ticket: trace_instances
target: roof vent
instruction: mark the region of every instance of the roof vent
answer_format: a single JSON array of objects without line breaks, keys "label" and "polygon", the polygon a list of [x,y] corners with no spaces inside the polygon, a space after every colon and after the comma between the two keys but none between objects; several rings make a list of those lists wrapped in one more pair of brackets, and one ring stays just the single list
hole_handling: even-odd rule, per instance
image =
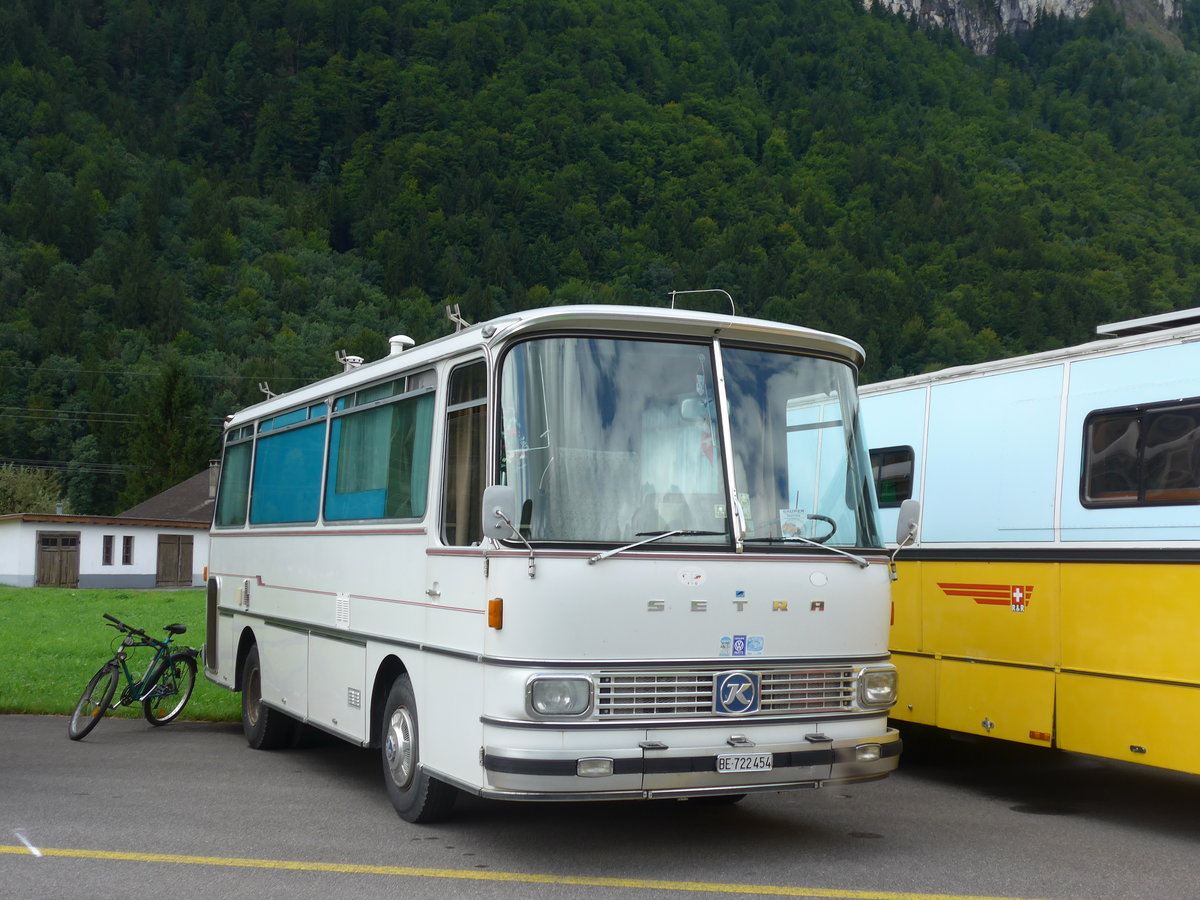
[{"label": "roof vent", "polygon": [[347,355],[343,349],[335,353],[335,360],[342,365],[344,373],[359,367],[364,363],[363,357],[354,355]]},{"label": "roof vent", "polygon": [[407,335],[394,335],[389,340],[390,349],[389,354],[391,356],[399,355],[415,345],[415,340]]}]

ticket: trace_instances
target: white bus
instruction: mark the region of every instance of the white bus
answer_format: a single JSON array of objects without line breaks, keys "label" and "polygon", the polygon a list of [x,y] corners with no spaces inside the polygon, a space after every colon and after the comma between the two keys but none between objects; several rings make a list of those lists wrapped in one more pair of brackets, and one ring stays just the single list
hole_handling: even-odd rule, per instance
[{"label": "white bus", "polygon": [[1200,565],[1200,309],[1100,326],[1102,339],[1071,347],[868,385],[860,390],[884,523],[908,496],[920,500],[923,521],[919,541],[902,552],[891,647],[902,681],[894,718],[933,727],[1199,774],[1200,762],[1191,745],[1200,712],[1200,658],[1196,651]]},{"label": "white bus", "polygon": [[632,307],[584,306],[515,313],[411,349],[411,340],[395,337],[391,355],[243,410],[228,420],[210,558],[206,676],[242,695],[244,734],[256,749],[285,745],[300,722],[381,752],[384,782],[401,817],[430,822],[447,813],[457,793],[518,800],[705,798],[728,803],[751,791],[777,791],[882,777],[896,767],[901,743],[885,721],[897,687],[887,648],[890,601],[888,560],[878,533],[871,471],[858,420],[856,384],[862,349],[838,335],[740,317]]}]

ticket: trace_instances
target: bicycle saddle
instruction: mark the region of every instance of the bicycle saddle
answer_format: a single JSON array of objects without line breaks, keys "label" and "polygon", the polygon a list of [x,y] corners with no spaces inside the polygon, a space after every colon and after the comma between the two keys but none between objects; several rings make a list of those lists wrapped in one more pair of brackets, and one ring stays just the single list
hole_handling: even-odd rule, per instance
[{"label": "bicycle saddle", "polygon": [[180,635],[186,632],[187,628],[184,624],[174,623],[164,626],[164,630],[175,635]]}]

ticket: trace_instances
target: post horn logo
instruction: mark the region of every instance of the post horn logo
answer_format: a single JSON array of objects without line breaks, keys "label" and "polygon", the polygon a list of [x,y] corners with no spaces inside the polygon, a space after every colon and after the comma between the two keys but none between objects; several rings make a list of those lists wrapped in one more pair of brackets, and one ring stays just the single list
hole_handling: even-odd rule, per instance
[{"label": "post horn logo", "polygon": [[1009,606],[1013,612],[1025,612],[1030,604],[1034,586],[1026,585],[946,583],[938,583],[938,587],[949,597],[968,597],[979,605]]}]

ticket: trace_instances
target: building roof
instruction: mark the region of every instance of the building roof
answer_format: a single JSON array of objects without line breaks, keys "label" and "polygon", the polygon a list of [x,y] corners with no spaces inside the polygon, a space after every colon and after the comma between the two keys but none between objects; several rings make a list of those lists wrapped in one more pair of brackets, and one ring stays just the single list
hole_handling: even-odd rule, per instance
[{"label": "building roof", "polygon": [[119,514],[119,518],[211,525],[215,503],[216,467],[213,466]]}]

